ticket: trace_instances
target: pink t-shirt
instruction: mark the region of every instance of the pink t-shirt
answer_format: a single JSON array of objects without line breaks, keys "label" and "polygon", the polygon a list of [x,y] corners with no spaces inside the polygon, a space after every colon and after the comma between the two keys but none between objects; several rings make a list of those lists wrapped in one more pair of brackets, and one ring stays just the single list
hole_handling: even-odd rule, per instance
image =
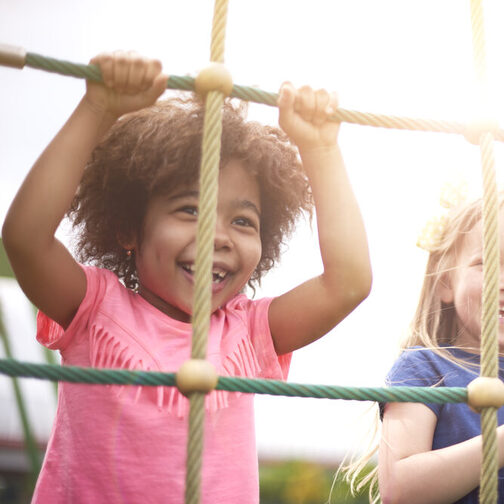
[{"label": "pink t-shirt", "polygon": [[[57,414],[32,503],[108,503],[164,503],[182,504],[184,500],[188,400],[173,387],[108,386],[59,383]],[[111,271],[84,266],[87,278],[87,293],[67,331],[43,314],[39,313],[37,338],[44,346],[61,351],[63,365],[175,372],[190,355],[191,325],[170,318],[135,293],[125,288]],[[207,396],[202,474],[202,504],[259,502],[257,455],[255,441],[253,395],[215,390]],[[245,295],[237,295],[212,315],[207,357],[216,367],[219,375],[286,379],[291,355],[276,356],[268,324],[268,310],[271,299],[249,300]]]}]

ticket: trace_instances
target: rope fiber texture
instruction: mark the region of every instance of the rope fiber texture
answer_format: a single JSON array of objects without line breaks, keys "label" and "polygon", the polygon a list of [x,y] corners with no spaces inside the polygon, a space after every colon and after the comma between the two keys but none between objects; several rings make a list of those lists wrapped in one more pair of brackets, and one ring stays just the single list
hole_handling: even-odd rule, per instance
[{"label": "rope fiber texture", "polygon": [[[433,119],[413,118],[390,115],[369,113],[338,108],[331,118],[336,121],[369,126],[416,131],[449,133],[463,135],[466,130],[466,124],[459,122]],[[98,81],[102,81],[100,70],[97,66],[73,63],[33,53],[27,51],[26,66],[59,74]],[[264,91],[258,88],[234,84],[233,89],[230,96],[244,100],[271,106],[277,106],[278,93]],[[187,91],[194,91],[194,77],[171,75],[167,84],[167,89],[171,89]],[[504,129],[498,129],[495,138],[500,141],[504,141]]]},{"label": "rope fiber texture", "polygon": [[[493,148],[493,135],[487,131],[480,136],[481,163],[483,186],[482,222],[483,226],[483,281],[481,327],[481,376],[494,378],[498,378],[498,351],[499,276],[499,256],[498,193]],[[480,474],[480,485],[479,498],[480,504],[496,504],[498,497],[498,473],[497,428],[497,408],[483,408],[481,415],[482,447],[482,462]],[[482,0],[470,0],[474,67],[479,89],[479,98],[483,106],[486,99],[487,80],[485,39]]]},{"label": "rope fiber texture", "polygon": [[[199,182],[200,192],[196,241],[197,247],[195,266],[195,280],[192,325],[192,343],[191,358],[196,359],[205,359],[210,325],[212,294],[212,272],[220,160],[222,125],[222,106],[224,102],[223,93],[216,91],[209,91],[206,96],[202,145],[202,155]],[[185,499],[186,504],[199,504],[201,491],[201,471],[203,447],[205,411],[204,406],[205,393],[192,393],[189,398],[190,406],[187,451]],[[224,47],[228,0],[215,0],[212,29],[210,61],[224,63]]]},{"label": "rope fiber texture", "polygon": [[[418,387],[350,387],[308,384],[299,384],[274,380],[221,376],[215,390],[282,396],[327,399],[339,399],[363,401],[396,402],[449,403],[466,403],[468,395],[465,387],[440,387],[436,388]],[[104,369],[29,363],[11,359],[0,359],[0,373],[9,376],[99,385],[168,386],[175,386],[175,373],[133,371],[118,369]]]}]

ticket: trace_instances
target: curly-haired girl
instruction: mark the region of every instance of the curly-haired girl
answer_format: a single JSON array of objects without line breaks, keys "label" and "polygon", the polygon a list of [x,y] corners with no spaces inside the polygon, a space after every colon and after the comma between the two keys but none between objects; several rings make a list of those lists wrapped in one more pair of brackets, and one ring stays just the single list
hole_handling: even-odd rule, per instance
[{"label": "curly-haired girl", "polygon": [[[87,92],[78,107],[32,168],[11,206],[3,227],[4,244],[21,287],[39,309],[37,341],[62,353],[62,364],[175,372],[189,356],[198,206],[198,172],[204,111],[199,101],[175,99],[155,103],[166,87],[167,77],[161,73],[161,64],[129,52],[100,55],[92,61],[100,66],[105,84],[87,83]],[[328,120],[328,114],[337,101],[326,92],[283,85],[279,98],[279,124],[298,148],[301,157],[280,130],[245,121],[243,111],[228,103],[223,110],[222,153],[214,246],[212,295],[208,358],[222,375],[286,379],[291,352],[326,334],[369,294],[371,275],[364,227],[346,174],[337,143],[339,125]],[[58,410],[33,502],[174,502],[183,501],[188,401],[174,388],[111,387],[61,383]],[[215,390],[207,396],[202,487],[203,502],[258,503],[257,455],[255,449],[252,396]],[[248,282],[252,287],[277,261],[283,241],[303,211],[310,211],[314,198],[324,270],[321,275],[273,299],[249,300],[242,292]],[[78,238],[79,264],[53,234],[67,211],[73,219]]]}]

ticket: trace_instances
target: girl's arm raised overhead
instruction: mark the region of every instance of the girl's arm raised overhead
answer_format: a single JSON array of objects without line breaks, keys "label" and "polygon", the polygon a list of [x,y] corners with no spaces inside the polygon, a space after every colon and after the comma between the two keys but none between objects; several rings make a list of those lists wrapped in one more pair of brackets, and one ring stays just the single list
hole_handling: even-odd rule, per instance
[{"label": "girl's arm raised overhead", "polygon": [[100,138],[122,114],[153,104],[166,88],[167,77],[161,74],[161,64],[154,60],[146,60],[133,53],[117,53],[101,55],[90,61],[100,66],[105,84],[87,83],[87,92],[69,119],[32,167],[10,207],[2,229],[3,242],[13,269],[22,288],[31,301],[42,311],[64,327],[70,323],[85,294],[86,282],[84,273],[68,251],[54,236],[59,225],[70,205],[80,181],[85,166]]},{"label": "girl's arm raised overhead", "polygon": [[350,313],[368,294],[371,287],[371,269],[366,235],[359,208],[349,181],[337,141],[339,124],[328,119],[329,113],[337,107],[337,98],[323,90],[314,91],[307,86],[296,90],[287,82],[281,88],[278,102],[280,125],[298,147],[303,164],[310,181],[314,197],[318,227],[320,250],[324,269],[323,273],[273,300],[269,316],[271,330],[277,353],[282,354],[304,346],[324,335]]},{"label": "girl's arm raised overhead", "polygon": [[[463,442],[440,449],[433,450],[432,446],[437,417],[428,406],[418,403],[388,403],[385,409],[380,447],[378,468],[380,495],[384,504],[397,504],[401,503],[416,504],[448,504],[457,501],[475,489],[479,484],[482,456],[482,436],[478,436]],[[499,467],[504,467],[504,425],[497,428],[498,438]]]}]

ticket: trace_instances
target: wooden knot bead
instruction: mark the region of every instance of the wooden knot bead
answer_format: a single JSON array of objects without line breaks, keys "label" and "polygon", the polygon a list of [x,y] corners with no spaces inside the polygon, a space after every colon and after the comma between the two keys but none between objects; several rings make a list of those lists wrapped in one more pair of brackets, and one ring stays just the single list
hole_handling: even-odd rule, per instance
[{"label": "wooden knot bead", "polygon": [[233,81],[230,73],[222,63],[211,62],[207,67],[203,68],[195,78],[195,91],[203,97],[210,91],[220,91],[224,96],[228,96],[231,94],[233,87]]},{"label": "wooden knot bead", "polygon": [[464,134],[465,138],[471,143],[475,145],[479,145],[481,137],[484,133],[490,133],[495,136],[499,128],[499,124],[496,120],[487,118],[480,118],[472,121],[466,124]]},{"label": "wooden knot bead", "polygon": [[492,407],[499,408],[504,405],[504,383],[499,378],[483,377],[478,377],[468,384],[467,388],[468,396],[468,403],[471,408],[477,412],[480,412],[485,407]]},{"label": "wooden knot bead", "polygon": [[200,359],[191,359],[184,362],[179,369],[176,375],[176,382],[178,389],[183,395],[187,397],[193,392],[198,392],[207,393],[215,389],[218,381],[218,376],[214,366],[206,360]]},{"label": "wooden knot bead", "polygon": [[26,61],[26,51],[22,47],[12,46],[4,44],[0,44],[0,65],[5,66],[16,68],[24,68]]}]

